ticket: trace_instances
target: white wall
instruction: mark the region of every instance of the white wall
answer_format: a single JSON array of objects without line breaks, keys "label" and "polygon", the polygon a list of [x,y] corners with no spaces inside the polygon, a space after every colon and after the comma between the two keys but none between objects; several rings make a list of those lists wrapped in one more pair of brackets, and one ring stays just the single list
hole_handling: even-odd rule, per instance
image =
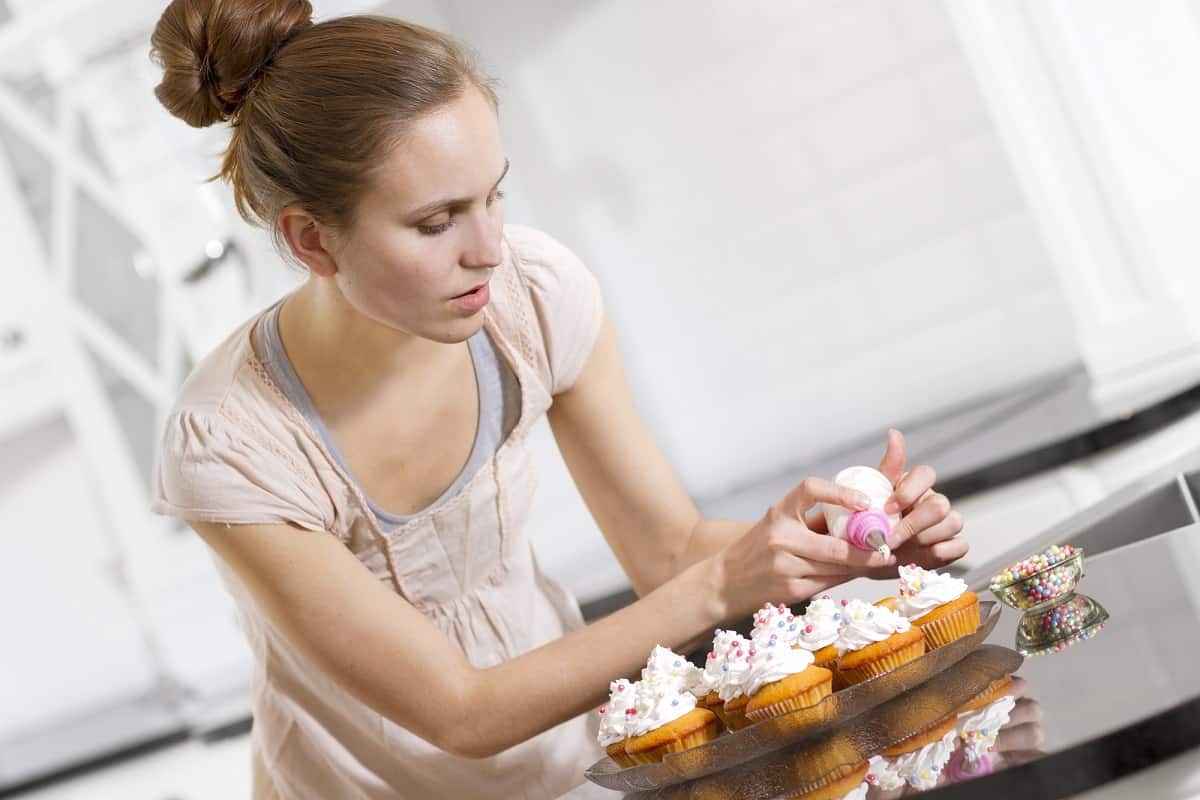
[{"label": "white wall", "polygon": [[[936,0],[777,3],[607,2],[566,4],[545,0],[487,5],[447,0],[451,30],[473,46],[503,83],[501,116],[514,179],[510,218],[540,226],[577,249],[601,280],[639,406],[693,495],[701,499],[785,470],[892,425],[996,392],[1079,361],[1066,307],[994,129],[941,4]],[[598,534],[572,493],[546,435],[544,494],[553,499],[543,518],[558,524],[534,531],[545,564],[584,592],[612,567]],[[559,538],[564,516],[580,531],[576,538]]]}]

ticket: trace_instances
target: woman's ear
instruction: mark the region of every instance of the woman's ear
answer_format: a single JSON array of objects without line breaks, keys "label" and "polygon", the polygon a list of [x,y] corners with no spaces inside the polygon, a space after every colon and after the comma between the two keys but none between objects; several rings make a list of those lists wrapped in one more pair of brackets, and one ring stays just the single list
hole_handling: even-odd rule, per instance
[{"label": "woman's ear", "polygon": [[328,237],[322,235],[321,225],[308,212],[296,206],[289,206],[280,213],[278,224],[281,232],[294,256],[308,267],[313,274],[323,277],[330,277],[337,273],[338,268],[334,254],[328,250]]}]

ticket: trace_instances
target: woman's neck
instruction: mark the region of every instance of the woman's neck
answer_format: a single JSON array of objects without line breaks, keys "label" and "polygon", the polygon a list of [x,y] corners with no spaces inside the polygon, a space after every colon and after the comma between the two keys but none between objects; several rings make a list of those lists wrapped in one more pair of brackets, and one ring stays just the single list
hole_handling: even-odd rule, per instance
[{"label": "woman's neck", "polygon": [[445,344],[395,330],[372,320],[350,307],[336,287],[321,279],[310,278],[308,282],[286,300],[279,313],[279,332],[290,361],[322,415],[334,417],[367,405],[381,394],[402,383],[410,388],[441,380],[464,348],[464,343]]}]

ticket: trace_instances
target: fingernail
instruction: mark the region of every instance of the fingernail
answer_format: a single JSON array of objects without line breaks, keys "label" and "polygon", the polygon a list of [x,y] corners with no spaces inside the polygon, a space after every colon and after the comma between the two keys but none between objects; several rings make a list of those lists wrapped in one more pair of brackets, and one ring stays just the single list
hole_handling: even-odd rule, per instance
[{"label": "fingernail", "polygon": [[884,506],[885,513],[889,514],[893,514],[898,512],[900,508],[898,503],[895,501],[888,501]]},{"label": "fingernail", "polygon": [[860,494],[855,494],[855,507],[861,510],[867,510],[870,506],[870,500],[866,495]]}]

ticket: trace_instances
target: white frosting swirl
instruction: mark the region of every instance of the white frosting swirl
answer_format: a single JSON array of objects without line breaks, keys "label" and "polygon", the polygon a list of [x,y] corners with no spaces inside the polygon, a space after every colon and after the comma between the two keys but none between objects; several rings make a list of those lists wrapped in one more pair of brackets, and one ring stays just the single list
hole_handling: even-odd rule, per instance
[{"label": "white frosting swirl", "polygon": [[653,686],[660,684],[668,685],[678,691],[691,691],[699,682],[702,670],[692,665],[685,657],[657,644],[649,656],[646,666],[641,673],[643,683]]},{"label": "white frosting swirl", "polygon": [[911,627],[909,620],[885,607],[875,606],[855,598],[841,608],[839,614],[841,627],[835,644],[840,655],[861,649],[873,643],[883,641],[895,633],[908,631]]},{"label": "white frosting swirl", "polygon": [[725,661],[721,666],[722,674],[716,688],[719,698],[723,701],[727,701],[744,694],[745,683],[749,672],[749,652],[751,648],[751,643],[740,635],[736,635],[730,639],[725,656]]},{"label": "white frosting swirl", "polygon": [[800,646],[811,651],[815,651],[834,643],[840,630],[840,606],[827,594],[812,600],[802,618],[797,641]]},{"label": "white frosting swirl", "polygon": [[916,751],[899,756],[895,761],[896,768],[901,777],[918,790],[928,790],[934,788],[955,747],[957,732],[952,730],[938,741],[924,746]]},{"label": "white frosting swirl", "polygon": [[799,636],[801,625],[801,620],[793,614],[790,608],[784,604],[772,605],[767,603],[754,614],[754,625],[750,639],[755,640],[774,634],[780,641],[789,646],[793,644]]},{"label": "white frosting swirl", "polygon": [[649,686],[642,683],[638,688],[634,707],[636,713],[631,716],[629,735],[637,736],[660,727],[692,711],[696,705],[696,698],[692,693],[675,689],[667,685]]},{"label": "white frosting swirl", "polygon": [[899,773],[898,767],[893,761],[877,754],[869,759],[867,781],[885,791],[890,791],[902,787],[906,781]]},{"label": "white frosting swirl", "polygon": [[981,709],[965,712],[959,715],[957,721],[957,733],[963,739],[967,757],[972,761],[976,761],[985,754],[994,744],[1001,728],[1008,723],[1011,712],[1015,705],[1014,697],[1007,695]]},{"label": "white frosting swirl", "polygon": [[716,691],[724,676],[723,667],[730,652],[730,645],[738,635],[735,631],[718,629],[715,633],[712,648],[707,656],[705,665],[693,691],[698,697],[704,697],[712,691]]},{"label": "white frosting swirl", "polygon": [[843,797],[842,800],[865,800],[869,788],[869,784],[863,781],[858,787],[852,790]]},{"label": "white frosting swirl", "polygon": [[623,678],[610,682],[610,695],[606,704],[599,708],[600,724],[597,738],[600,745],[605,747],[625,739],[628,734],[629,715],[625,711],[634,708],[638,686]]},{"label": "white frosting swirl", "polygon": [[967,590],[967,582],[946,574],[941,574],[931,570],[926,570],[914,564],[899,567],[899,596],[896,609],[910,620],[920,617],[937,607],[955,600]]},{"label": "white frosting swirl", "polygon": [[750,654],[748,659],[749,669],[743,690],[746,695],[753,695],[765,685],[781,680],[790,675],[802,672],[812,665],[814,658],[808,650],[794,648],[780,640],[771,638],[773,634],[761,639],[752,640]]}]

